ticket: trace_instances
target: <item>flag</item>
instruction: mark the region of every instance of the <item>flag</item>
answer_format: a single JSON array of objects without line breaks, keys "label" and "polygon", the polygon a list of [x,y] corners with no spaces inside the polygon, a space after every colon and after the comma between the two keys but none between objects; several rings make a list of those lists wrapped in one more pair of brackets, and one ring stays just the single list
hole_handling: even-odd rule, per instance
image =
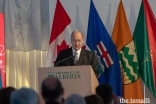
[{"label": "flag", "polygon": [[54,66],[54,63],[59,52],[60,51],[64,49],[69,48],[71,45],[71,35],[72,31],[76,30],[75,29],[71,22],[71,20],[67,14],[59,0],[57,0],[57,2],[54,16],[52,28],[50,40],[49,44],[49,48],[46,62],[46,67],[50,67]]},{"label": "flag", "polygon": [[4,14],[0,14],[0,88],[5,87],[6,87],[6,77],[5,62],[5,46],[4,42],[5,44],[4,33]]},{"label": "flag", "polygon": [[107,31],[99,16],[97,11],[94,5],[92,0],[91,1],[90,6],[89,19],[88,23],[87,40],[87,44],[91,51],[94,51],[100,58],[100,60],[104,67],[105,73],[104,71],[98,79],[99,83],[99,84],[106,83],[110,84],[112,86],[114,93],[118,96],[122,96],[122,89],[121,74],[119,62],[116,48]]},{"label": "flag", "polygon": [[112,39],[114,43],[116,46],[118,52],[118,56],[120,61],[120,67],[122,74],[123,93],[123,97],[126,99],[129,99],[129,102],[131,98],[136,99],[143,99],[143,91],[142,89],[140,76],[136,54],[134,46],[133,38],[128,23],[124,9],[123,3],[122,0],[120,0],[120,2],[119,4],[116,18],[113,31],[112,34]]},{"label": "flag", "polygon": [[138,17],[135,28],[133,35],[135,47],[136,48],[136,52],[139,65],[140,73],[142,79],[145,84],[149,89],[152,93],[155,98],[156,98],[156,27],[155,18],[151,8],[147,0],[142,0],[142,1]]}]

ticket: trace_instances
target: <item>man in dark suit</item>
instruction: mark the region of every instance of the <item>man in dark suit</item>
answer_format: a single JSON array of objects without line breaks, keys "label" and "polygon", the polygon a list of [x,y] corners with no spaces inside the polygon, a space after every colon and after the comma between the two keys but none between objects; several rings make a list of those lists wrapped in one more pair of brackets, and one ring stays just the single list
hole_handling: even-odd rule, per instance
[{"label": "man in dark suit", "polygon": [[72,47],[64,50],[60,51],[58,55],[54,66],[67,66],[82,65],[91,65],[96,76],[97,78],[99,74],[98,69],[98,64],[95,54],[89,51],[82,48],[82,45],[84,41],[84,35],[79,31],[73,31],[71,35],[71,39]]}]

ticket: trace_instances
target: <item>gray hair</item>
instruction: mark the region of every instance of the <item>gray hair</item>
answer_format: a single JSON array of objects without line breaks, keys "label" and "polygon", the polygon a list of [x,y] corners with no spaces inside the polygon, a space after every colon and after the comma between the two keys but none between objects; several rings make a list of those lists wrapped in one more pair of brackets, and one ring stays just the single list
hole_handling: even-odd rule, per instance
[{"label": "gray hair", "polygon": [[84,41],[84,35],[81,31],[75,30],[71,33],[71,38],[72,38],[74,33],[76,32],[80,32],[82,36],[82,37]]},{"label": "gray hair", "polygon": [[11,104],[38,104],[39,100],[37,93],[33,90],[29,88],[22,88],[18,90],[12,92],[10,98]]},{"label": "gray hair", "polygon": [[67,98],[64,103],[65,104],[86,104],[85,99],[81,96],[77,94],[72,94],[68,97]]}]

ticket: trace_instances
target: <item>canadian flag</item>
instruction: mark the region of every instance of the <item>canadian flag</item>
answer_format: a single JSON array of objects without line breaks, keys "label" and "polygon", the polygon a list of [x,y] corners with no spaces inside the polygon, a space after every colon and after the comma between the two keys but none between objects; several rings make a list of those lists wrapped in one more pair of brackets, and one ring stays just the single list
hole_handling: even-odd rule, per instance
[{"label": "canadian flag", "polygon": [[54,65],[54,63],[59,52],[61,50],[71,47],[71,35],[72,31],[76,30],[76,29],[73,24],[72,26],[71,20],[67,14],[59,0],[57,0],[57,2],[54,16],[52,28],[50,40],[49,44],[49,48],[46,62],[46,67],[53,67]]}]

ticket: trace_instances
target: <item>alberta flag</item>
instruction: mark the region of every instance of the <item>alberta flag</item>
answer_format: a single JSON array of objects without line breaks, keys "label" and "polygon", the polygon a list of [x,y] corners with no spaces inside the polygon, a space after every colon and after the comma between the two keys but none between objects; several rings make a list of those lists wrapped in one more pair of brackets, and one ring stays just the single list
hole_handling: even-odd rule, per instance
[{"label": "alberta flag", "polygon": [[134,41],[137,55],[138,63],[139,61],[139,66],[141,77],[145,84],[149,89],[152,93],[155,98],[156,98],[156,24],[154,15],[150,6],[147,0],[142,0],[142,1],[138,17],[136,25],[133,36],[134,37]]},{"label": "alberta flag", "polygon": [[119,62],[118,56],[116,48],[107,31],[99,16],[95,7],[92,0],[91,0],[90,7],[89,19],[88,23],[87,40],[87,44],[91,51],[94,51],[100,58],[101,59],[97,61],[99,61],[103,64],[102,65],[99,64],[99,69],[100,68],[103,68],[101,66],[103,65],[104,67],[104,71],[98,79],[99,83],[99,84],[106,83],[110,84],[112,86],[113,90],[117,97],[118,96],[122,96],[122,85],[121,74]]}]

